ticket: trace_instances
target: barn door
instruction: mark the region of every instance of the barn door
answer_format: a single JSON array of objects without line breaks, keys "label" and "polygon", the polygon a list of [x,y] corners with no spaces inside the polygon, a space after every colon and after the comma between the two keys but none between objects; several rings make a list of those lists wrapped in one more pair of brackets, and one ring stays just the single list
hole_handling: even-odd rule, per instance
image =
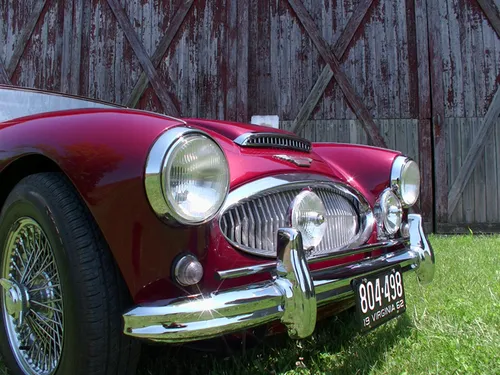
[{"label": "barn door", "polygon": [[428,0],[432,91],[433,131],[435,150],[435,175],[437,231],[441,232],[496,231],[500,231],[500,190],[498,186],[500,179],[500,84],[500,0]]},{"label": "barn door", "polygon": [[[331,141],[369,144],[402,151],[419,162],[422,173],[422,195],[417,208],[424,216],[428,230],[433,227],[432,137],[426,0],[357,0],[331,1],[287,0],[292,12],[285,12],[271,28],[289,31],[284,35],[296,45],[303,47],[297,58],[282,60],[281,70],[296,72],[288,83],[295,86],[291,99],[296,105],[282,115],[284,127],[315,141]],[[278,52],[281,47],[279,31],[271,43],[278,44]],[[316,68],[310,76],[310,65]],[[281,107],[287,109],[288,100]]]}]

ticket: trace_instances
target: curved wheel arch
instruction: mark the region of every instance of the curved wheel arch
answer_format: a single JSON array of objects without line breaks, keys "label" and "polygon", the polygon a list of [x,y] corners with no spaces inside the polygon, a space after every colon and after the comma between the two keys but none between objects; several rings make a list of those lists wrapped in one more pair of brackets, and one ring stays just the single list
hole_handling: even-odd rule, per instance
[{"label": "curved wheel arch", "polygon": [[[0,172],[0,212],[1,212],[8,196],[17,184],[24,178],[35,174],[47,172],[54,172],[59,173],[64,176],[71,185],[83,204],[87,207],[90,216],[95,223],[97,221],[76,186],[58,164],[46,156],[41,154],[29,154],[16,159]],[[125,280],[124,276],[119,266],[118,269],[121,277]],[[104,233],[100,231],[103,238],[106,240]],[[111,248],[107,242],[108,247]]]}]

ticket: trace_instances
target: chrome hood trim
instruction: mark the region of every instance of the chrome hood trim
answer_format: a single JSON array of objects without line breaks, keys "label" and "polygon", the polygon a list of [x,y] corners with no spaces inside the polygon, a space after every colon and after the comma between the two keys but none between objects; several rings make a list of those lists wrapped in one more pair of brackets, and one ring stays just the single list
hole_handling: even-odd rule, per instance
[{"label": "chrome hood trim", "polygon": [[305,152],[310,152],[312,148],[312,143],[305,139],[292,134],[274,132],[272,133],[257,132],[255,133],[246,133],[241,135],[234,140],[234,142],[242,147],[265,148],[271,148],[286,149]]}]

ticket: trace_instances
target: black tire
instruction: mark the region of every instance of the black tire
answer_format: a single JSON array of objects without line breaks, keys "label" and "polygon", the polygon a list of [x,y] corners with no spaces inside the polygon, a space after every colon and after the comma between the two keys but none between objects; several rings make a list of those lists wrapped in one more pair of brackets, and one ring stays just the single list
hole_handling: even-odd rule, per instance
[{"label": "black tire", "polygon": [[[139,343],[123,335],[121,315],[126,308],[130,306],[130,298],[121,276],[100,231],[83,202],[65,176],[59,173],[39,173],[24,178],[11,192],[0,214],[0,272],[3,272],[4,254],[7,250],[7,238],[13,226],[20,218],[27,217],[37,222],[48,240],[57,268],[62,296],[63,346],[55,375],[135,375],[140,350]],[[23,369],[14,355],[7,334],[7,325],[2,306],[5,293],[0,290],[0,348],[5,363],[13,375],[33,375]]]}]

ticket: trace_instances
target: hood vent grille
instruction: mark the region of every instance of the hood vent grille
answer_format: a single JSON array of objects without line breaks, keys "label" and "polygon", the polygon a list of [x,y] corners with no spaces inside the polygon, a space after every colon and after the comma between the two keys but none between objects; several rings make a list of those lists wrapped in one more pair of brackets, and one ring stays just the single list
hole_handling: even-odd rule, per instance
[{"label": "hood vent grille", "polygon": [[312,147],[309,141],[299,137],[292,135],[276,133],[246,133],[235,139],[234,142],[242,147],[265,148],[273,148],[293,150],[305,152],[310,152]]}]

